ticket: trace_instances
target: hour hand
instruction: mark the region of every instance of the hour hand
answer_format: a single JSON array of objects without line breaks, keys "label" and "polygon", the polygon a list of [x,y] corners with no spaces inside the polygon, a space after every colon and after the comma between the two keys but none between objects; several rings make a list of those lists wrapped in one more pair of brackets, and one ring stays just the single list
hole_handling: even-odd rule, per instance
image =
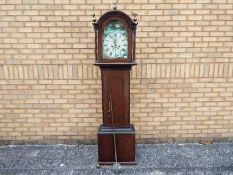
[{"label": "hour hand", "polygon": [[118,39],[114,38],[114,47],[116,47],[117,40]]}]

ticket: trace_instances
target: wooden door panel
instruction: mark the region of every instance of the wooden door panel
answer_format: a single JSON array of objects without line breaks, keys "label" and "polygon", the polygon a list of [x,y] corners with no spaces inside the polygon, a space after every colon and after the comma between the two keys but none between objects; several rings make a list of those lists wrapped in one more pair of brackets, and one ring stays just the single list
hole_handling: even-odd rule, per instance
[{"label": "wooden door panel", "polygon": [[118,127],[129,126],[129,75],[129,70],[102,70],[102,79],[103,85],[102,83],[103,89],[103,113],[104,125],[108,126],[112,126],[111,116],[111,112],[109,110],[110,97],[111,95],[112,107],[113,115],[115,127]]}]

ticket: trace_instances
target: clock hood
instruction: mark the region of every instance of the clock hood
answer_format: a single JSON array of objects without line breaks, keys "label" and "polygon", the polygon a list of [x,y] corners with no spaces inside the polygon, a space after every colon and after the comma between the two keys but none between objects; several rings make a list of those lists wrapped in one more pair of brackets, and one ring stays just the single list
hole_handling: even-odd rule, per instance
[{"label": "clock hood", "polygon": [[121,11],[117,10],[111,10],[113,11],[109,11],[103,14],[95,24],[96,26],[94,27],[99,28],[109,17],[116,16],[114,17],[119,17],[125,21],[132,30],[136,28],[137,24],[138,23],[136,23],[125,13]]}]

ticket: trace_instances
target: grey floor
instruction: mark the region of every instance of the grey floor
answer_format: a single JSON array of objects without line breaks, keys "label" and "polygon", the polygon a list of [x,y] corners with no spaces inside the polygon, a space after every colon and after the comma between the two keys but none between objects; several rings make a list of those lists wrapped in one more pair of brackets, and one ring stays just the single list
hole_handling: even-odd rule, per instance
[{"label": "grey floor", "polygon": [[173,174],[186,175],[192,174],[193,175],[228,175],[233,174],[233,143],[216,143],[207,145],[195,144],[165,144],[143,145],[137,145],[137,150],[136,157],[138,164],[135,166],[123,166],[119,168],[109,166],[107,167],[96,168],[97,156],[97,145],[42,145],[4,146],[0,147],[0,175],[48,175],[55,175],[59,174],[70,175],[113,175],[117,174],[126,175],[173,175]]}]

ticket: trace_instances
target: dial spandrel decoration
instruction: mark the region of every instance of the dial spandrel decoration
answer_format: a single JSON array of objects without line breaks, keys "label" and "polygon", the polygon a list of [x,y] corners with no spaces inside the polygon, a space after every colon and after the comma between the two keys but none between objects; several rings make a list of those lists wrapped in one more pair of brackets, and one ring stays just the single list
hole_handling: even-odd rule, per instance
[{"label": "dial spandrel decoration", "polygon": [[116,20],[109,22],[104,29],[103,36],[103,59],[116,59],[114,58],[123,59],[127,59],[128,55],[128,34],[124,26],[120,21]]}]

